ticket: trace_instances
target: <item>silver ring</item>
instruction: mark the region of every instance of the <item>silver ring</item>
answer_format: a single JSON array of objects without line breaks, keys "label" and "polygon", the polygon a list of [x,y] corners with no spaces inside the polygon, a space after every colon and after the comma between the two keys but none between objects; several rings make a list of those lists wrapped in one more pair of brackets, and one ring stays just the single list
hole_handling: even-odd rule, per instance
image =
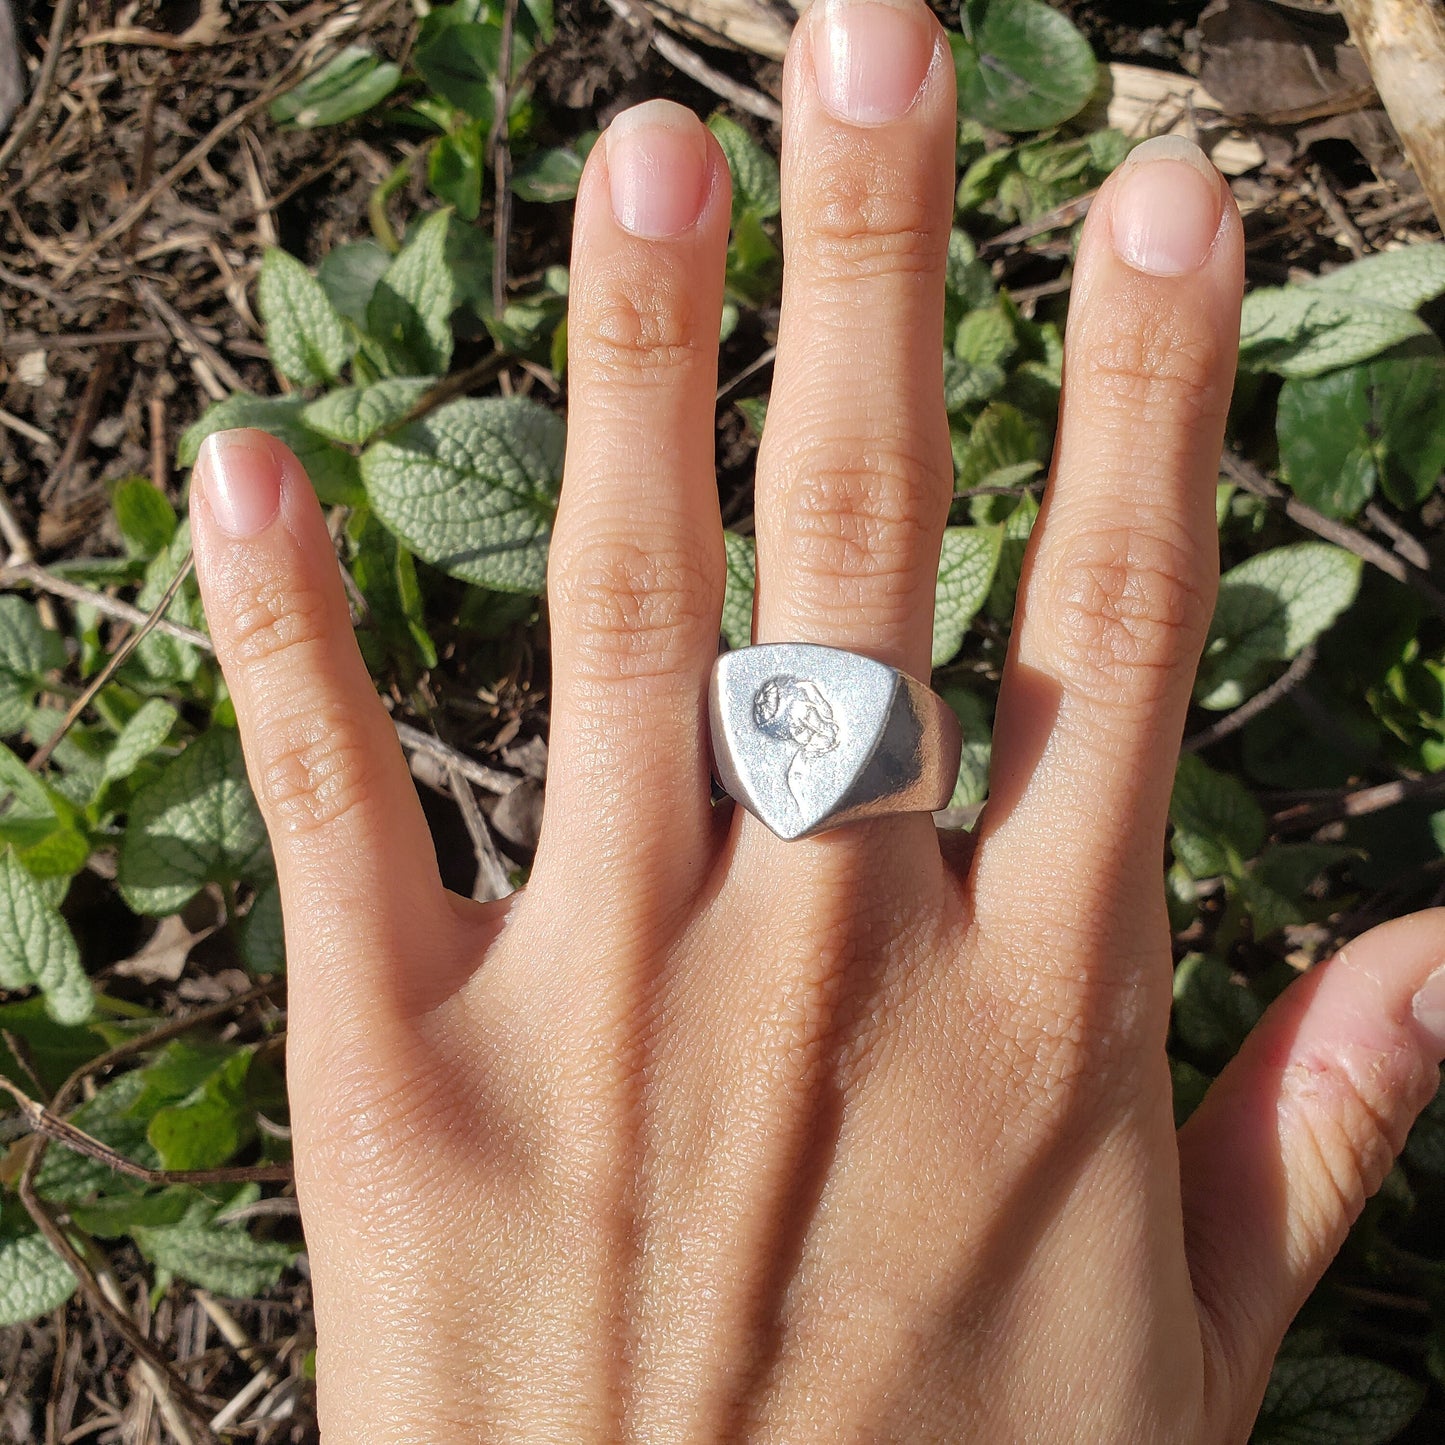
[{"label": "silver ring", "polygon": [[824,646],[791,643],[751,646],[720,655],[711,674],[709,706],[715,773],[724,790],[783,840],[800,839],[865,818],[897,813],[938,811],[946,806],[955,789],[961,752],[961,730],[953,710],[932,690],[896,669],[860,654]]}]

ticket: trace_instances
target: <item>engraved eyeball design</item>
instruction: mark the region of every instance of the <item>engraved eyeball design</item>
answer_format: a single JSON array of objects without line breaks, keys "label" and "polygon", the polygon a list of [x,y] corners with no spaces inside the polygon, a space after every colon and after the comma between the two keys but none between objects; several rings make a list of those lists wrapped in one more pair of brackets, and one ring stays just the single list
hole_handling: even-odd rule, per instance
[{"label": "engraved eyeball design", "polygon": [[820,756],[836,749],[839,741],[839,730],[827,699],[813,681],[787,676],[767,679],[758,689],[753,698],[753,714],[756,725],[765,736],[779,741],[790,740],[798,745],[804,757]]}]

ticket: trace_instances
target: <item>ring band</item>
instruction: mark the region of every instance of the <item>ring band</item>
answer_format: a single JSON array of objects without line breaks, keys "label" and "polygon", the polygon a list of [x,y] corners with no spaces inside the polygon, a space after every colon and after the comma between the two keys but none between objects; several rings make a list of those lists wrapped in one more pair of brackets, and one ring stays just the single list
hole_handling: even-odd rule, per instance
[{"label": "ring band", "polygon": [[857,820],[889,814],[938,811],[947,805],[955,789],[961,751],[961,729],[952,708],[932,690],[897,669],[847,650],[808,644],[789,643],[752,646],[725,653],[714,663],[708,695],[715,773],[724,790],[783,840],[801,839]]}]

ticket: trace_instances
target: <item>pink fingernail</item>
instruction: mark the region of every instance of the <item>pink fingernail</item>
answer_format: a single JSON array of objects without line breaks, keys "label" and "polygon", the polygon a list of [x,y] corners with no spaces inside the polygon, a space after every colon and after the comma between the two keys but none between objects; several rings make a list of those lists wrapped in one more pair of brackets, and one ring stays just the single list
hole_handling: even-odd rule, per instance
[{"label": "pink fingernail", "polygon": [[204,439],[197,458],[195,471],[207,506],[220,529],[234,539],[252,538],[267,527],[279,513],[283,472],[277,451],[265,434],[248,428],[216,432]]},{"label": "pink fingernail", "polygon": [[652,100],[617,115],[606,133],[606,150],[613,214],[619,225],[635,235],[651,240],[677,236],[698,222],[706,197],[710,164],[706,132],[693,112],[668,100]]},{"label": "pink fingernail", "polygon": [[1430,975],[1413,1000],[1413,1012],[1418,1024],[1435,1051],[1438,1060],[1445,1060],[1445,967]]},{"label": "pink fingernail", "polygon": [[826,109],[837,118],[853,124],[876,125],[898,120],[911,108],[921,91],[933,60],[936,32],[926,7],[916,0],[817,0],[813,11],[812,49],[818,93]]},{"label": "pink fingernail", "polygon": [[1131,153],[1120,174],[1112,203],[1113,244],[1120,257],[1138,270],[1161,276],[1181,276],[1197,270],[1209,256],[1220,228],[1223,200],[1220,177],[1201,149],[1181,136],[1162,136],[1146,141]]}]

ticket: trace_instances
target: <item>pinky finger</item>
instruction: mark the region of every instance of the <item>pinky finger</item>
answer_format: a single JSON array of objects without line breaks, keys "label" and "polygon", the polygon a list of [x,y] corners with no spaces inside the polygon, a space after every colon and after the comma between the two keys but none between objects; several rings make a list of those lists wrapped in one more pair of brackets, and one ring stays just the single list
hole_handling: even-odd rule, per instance
[{"label": "pinky finger", "polygon": [[403,978],[382,968],[404,940],[406,954],[436,960],[447,955],[438,921],[456,916],[446,908],[430,835],[389,719],[373,687],[354,638],[330,536],[311,486],[296,458],[280,443],[258,430],[218,432],[205,441],[195,470],[192,515],[198,579],[219,659],[234,700],[247,767],[272,842],[287,928],[288,964],[299,994],[323,1007],[410,991],[417,1003],[446,982],[409,968]]},{"label": "pinky finger", "polygon": [[1439,1085],[1438,1067],[1445,1055],[1445,909],[1388,922],[1362,936],[1280,996],[1179,1134],[1186,1243],[1197,1301],[1223,1370],[1216,1407],[1249,1413],[1221,1422],[1215,1438],[1244,1438],[1262,1394],[1274,1354],[1292,1318],[1332,1261],[1367,1200],[1382,1184],[1416,1119]]}]

